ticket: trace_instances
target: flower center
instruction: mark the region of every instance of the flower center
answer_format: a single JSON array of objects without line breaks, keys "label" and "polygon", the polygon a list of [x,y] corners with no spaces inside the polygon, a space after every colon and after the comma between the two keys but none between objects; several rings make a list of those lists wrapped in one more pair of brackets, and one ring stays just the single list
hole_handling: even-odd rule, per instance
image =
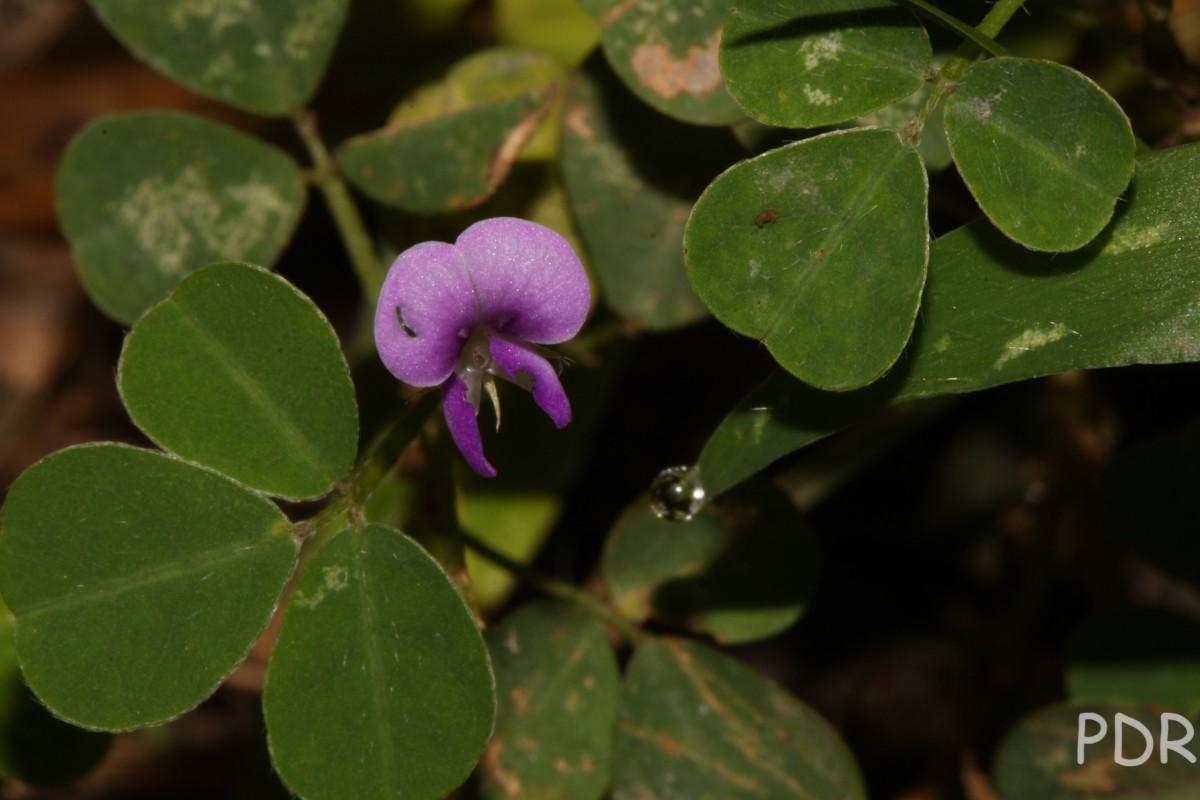
[{"label": "flower center", "polygon": [[500,424],[500,403],[494,376],[506,377],[497,368],[491,352],[489,341],[490,331],[483,327],[477,327],[470,334],[460,353],[456,371],[467,387],[466,399],[474,408],[477,416],[479,412],[481,393],[486,391],[491,400],[496,416],[498,431]]}]

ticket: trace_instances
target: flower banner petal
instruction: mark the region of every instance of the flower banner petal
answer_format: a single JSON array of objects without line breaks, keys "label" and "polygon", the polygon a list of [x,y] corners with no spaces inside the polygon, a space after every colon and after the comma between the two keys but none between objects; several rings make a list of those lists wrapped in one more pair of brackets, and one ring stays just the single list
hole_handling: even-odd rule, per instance
[{"label": "flower banner petal", "polygon": [[492,358],[510,380],[524,386],[518,375],[522,373],[532,379],[533,384],[530,388],[535,402],[550,418],[559,430],[571,422],[571,410],[569,400],[560,382],[555,368],[542,356],[530,349],[513,342],[493,336],[489,339]]},{"label": "flower banner petal", "polygon": [[468,269],[480,307],[494,331],[508,337],[543,344],[555,344],[573,337],[583,325],[590,303],[590,289],[583,265],[569,243],[553,230],[525,220],[501,217],[484,220],[469,227],[458,238],[455,246]]}]

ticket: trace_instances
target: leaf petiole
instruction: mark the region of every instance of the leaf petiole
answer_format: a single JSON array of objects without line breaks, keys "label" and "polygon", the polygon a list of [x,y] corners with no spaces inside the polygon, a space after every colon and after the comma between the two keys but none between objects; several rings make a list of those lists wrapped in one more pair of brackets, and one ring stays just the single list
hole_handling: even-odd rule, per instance
[{"label": "leaf petiole", "polygon": [[907,6],[916,13],[927,17],[946,28],[958,34],[979,47],[983,50],[997,56],[1008,55],[1008,51],[990,36],[971,26],[939,8],[923,0],[896,0],[902,4]]},{"label": "leaf petiole", "polygon": [[[925,104],[913,121],[906,128],[909,137],[915,142],[919,140],[925,124],[933,112],[950,90],[974,62],[980,51],[980,46],[973,38],[964,42],[954,53],[939,72],[936,82]],[[989,12],[975,29],[977,33],[991,41],[996,37],[1018,9],[1022,7],[1024,0],[997,0]]]}]

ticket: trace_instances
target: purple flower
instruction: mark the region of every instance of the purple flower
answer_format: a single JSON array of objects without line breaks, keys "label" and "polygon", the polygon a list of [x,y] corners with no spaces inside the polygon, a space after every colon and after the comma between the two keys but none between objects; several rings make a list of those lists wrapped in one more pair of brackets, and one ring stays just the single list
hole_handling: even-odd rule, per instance
[{"label": "purple flower", "polygon": [[384,281],[375,318],[375,341],[384,364],[400,380],[418,387],[441,386],[444,414],[451,436],[471,467],[487,478],[497,473],[484,456],[477,416],[482,392],[486,390],[495,405],[499,426],[499,405],[494,377],[500,377],[531,391],[535,401],[559,429],[571,422],[571,406],[542,345],[560,343],[574,337],[584,322],[590,302],[590,287],[581,261],[564,238],[547,227],[516,218],[493,218],[476,223],[463,231],[454,244],[426,241],[400,253]]}]

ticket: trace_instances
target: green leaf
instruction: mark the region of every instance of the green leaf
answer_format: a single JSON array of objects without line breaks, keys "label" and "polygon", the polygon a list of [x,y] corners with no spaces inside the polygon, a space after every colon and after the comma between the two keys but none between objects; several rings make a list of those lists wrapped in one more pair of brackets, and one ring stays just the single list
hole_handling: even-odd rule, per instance
[{"label": "green leaf", "polygon": [[164,112],[138,112],[104,116],[84,128],[71,142],[58,169],[56,191],[60,220],[88,294],[100,309],[118,321],[131,324],[149,307],[166,296],[188,273],[223,258],[271,265],[292,236],[306,199],[299,168],[288,155],[231,128],[192,115]]},{"label": "green leaf", "polygon": [[866,799],[865,789],[854,760],[834,730],[817,713],[737,661],[701,644],[674,639],[651,640],[637,649],[626,673],[614,748],[614,800],[654,797],[660,800],[789,800],[803,798]]},{"label": "green leaf", "polygon": [[1200,172],[1200,146],[1188,145],[1142,157],[1121,214],[1101,240],[1076,253],[1061,255],[1032,253],[1004,238],[982,219],[941,238],[932,246],[929,281],[917,329],[905,358],[880,383],[851,394],[816,391],[781,372],[772,376],[735,408],[708,441],[700,458],[700,473],[709,497],[715,496],[782,457],[889,404],[926,397],[966,392],[1064,371],[1146,363],[1165,364],[1200,360],[1200,316],[1195,313],[1200,294],[1194,275],[1200,267],[1200,186],[1190,177]]},{"label": "green leaf", "polygon": [[37,701],[22,679],[13,644],[12,618],[6,606],[0,603],[0,777],[35,785],[68,783],[85,775],[99,763],[108,751],[112,738],[110,734],[81,729],[55,717]]},{"label": "green leaf", "polygon": [[564,120],[562,147],[562,172],[571,205],[606,305],[619,315],[652,330],[669,329],[695,321],[707,313],[688,282],[681,245],[685,221],[694,202],[710,179],[740,156],[734,137],[725,129],[702,129],[664,118],[629,94],[600,59],[593,58],[569,85]]},{"label": "green leaf", "polygon": [[0,587],[16,618],[16,648],[27,682],[43,703],[57,715],[84,727],[116,731],[166,721],[197,705],[239,664],[270,618],[294,566],[298,548],[286,519],[272,503],[219,475],[153,451],[107,444],[76,447],[53,454],[27,470],[14,484],[5,505],[0,550]]},{"label": "green leaf", "polygon": [[[1110,800],[1190,800],[1200,795],[1200,772],[1180,754],[1170,752],[1166,765],[1160,762],[1157,748],[1160,729],[1160,707],[1129,703],[1067,703],[1045,707],[1022,719],[1002,742],[995,756],[993,770],[996,788],[1002,800],[1083,800],[1100,797]],[[1154,753],[1145,763],[1133,768],[1114,762],[1115,725],[1118,712],[1127,715],[1146,727],[1155,739]],[[1108,728],[1103,741],[1085,746],[1083,764],[1079,764],[1077,748],[1080,736],[1080,714],[1100,714]],[[1144,737],[1131,727],[1124,730],[1123,757],[1136,759],[1145,747]],[[1099,731],[1099,722],[1089,721],[1085,733],[1095,736]],[[1182,724],[1175,723],[1170,732],[1173,738],[1181,738]]]},{"label": "green leaf", "polygon": [[245,264],[217,264],[190,276],[170,298],[147,312],[127,338],[119,366],[119,390],[134,422],[164,449],[220,471],[252,487],[280,497],[301,498],[321,496],[353,467],[357,435],[357,412],[349,372],[333,330],[314,304],[279,276]]},{"label": "green leaf", "polygon": [[718,64],[718,52],[722,28],[729,11],[728,0],[629,0],[625,2],[612,2],[602,9],[597,5],[587,8],[593,13],[603,10],[601,37],[604,53],[617,74],[630,90],[646,103],[665,114],[688,123],[704,125],[728,125],[744,117],[727,91]]},{"label": "green leaf", "polygon": [[284,4],[267,0],[177,0],[89,0],[95,11],[123,44],[151,66],[200,93],[264,115],[283,115],[307,102],[314,93],[331,56],[347,12],[349,0],[293,0]]},{"label": "green leaf", "polygon": [[1067,685],[1070,696],[1077,700],[1120,700],[1144,702],[1177,709],[1192,717],[1200,712],[1200,624],[1184,616],[1161,608],[1129,606],[1100,613],[1085,621],[1072,633],[1067,650]]},{"label": "green leaf", "polygon": [[523,607],[489,631],[487,639],[496,679],[499,704],[494,734],[479,768],[480,796],[486,800],[507,800],[516,796],[545,800],[598,800],[608,788],[612,766],[611,746],[619,693],[619,676],[614,654],[603,629],[578,607],[554,602],[540,602]]},{"label": "green leaf", "polygon": [[1002,57],[975,64],[947,100],[944,109],[946,136],[959,171],[982,210],[1004,234],[1031,249],[1058,252],[1076,250],[1092,240],[1110,221],[1116,200],[1129,182],[1134,167],[1135,141],[1128,119],[1114,100],[1087,77],[1067,67],[1049,61]]},{"label": "green leaf", "polygon": [[784,495],[767,484],[724,498],[719,506],[709,506],[685,524],[657,519],[644,499],[629,508],[617,522],[606,543],[602,569],[613,603],[625,615],[641,622],[653,615],[688,624],[715,637],[720,642],[743,642],[768,637],[792,625],[800,617],[817,581],[818,543],[811,529]]},{"label": "green leaf", "polygon": [[465,780],[483,750],[492,727],[495,709],[494,680],[476,621],[446,574],[416,543],[394,529],[373,525],[361,530],[346,530],[328,542],[305,568],[291,596],[267,673],[264,704],[273,761],[290,789],[308,800],[389,797],[435,800]]},{"label": "green leaf", "polygon": [[924,283],[928,256],[927,178],[919,156],[890,130],[860,129],[826,134],[777,149],[735,165],[715,180],[696,203],[685,232],[686,261],[694,288],[718,319],[739,333],[761,339],[781,366],[807,383],[826,389],[844,390],[863,386],[879,377],[897,360],[912,330]]},{"label": "green leaf", "polygon": [[571,66],[578,64],[599,41],[599,29],[594,19],[581,8],[578,0],[496,0],[494,12],[497,37],[505,44],[516,47],[531,48],[552,54],[564,65]]},{"label": "green leaf", "polygon": [[720,49],[720,67],[731,94],[747,114],[765,123],[782,127],[810,128],[848,121],[914,93],[924,83],[932,58],[931,44],[925,30],[911,13],[892,0],[807,0],[802,4],[768,0],[740,0],[726,23]]},{"label": "green leaf", "polygon": [[609,13],[625,0],[577,0],[579,6],[594,18],[598,19]]},{"label": "green leaf", "polygon": [[553,127],[554,162],[540,158],[532,159],[520,158],[502,185],[484,202],[467,210],[430,216],[385,210],[382,215],[383,234],[398,253],[416,241],[452,241],[467,227],[477,221],[499,216],[519,217],[547,226],[559,233],[582,255],[584,247],[574,226],[557,163],[557,127]]},{"label": "green leaf", "polygon": [[414,212],[440,212],[469,208],[487,199],[504,180],[521,150],[527,145],[552,106],[557,87],[562,78],[561,67],[548,55],[514,50],[497,49],[479,53],[459,64],[441,83],[427,88],[402,104],[386,128],[350,139],[340,148],[337,157],[339,167],[352,183],[375,200],[397,209]]}]

